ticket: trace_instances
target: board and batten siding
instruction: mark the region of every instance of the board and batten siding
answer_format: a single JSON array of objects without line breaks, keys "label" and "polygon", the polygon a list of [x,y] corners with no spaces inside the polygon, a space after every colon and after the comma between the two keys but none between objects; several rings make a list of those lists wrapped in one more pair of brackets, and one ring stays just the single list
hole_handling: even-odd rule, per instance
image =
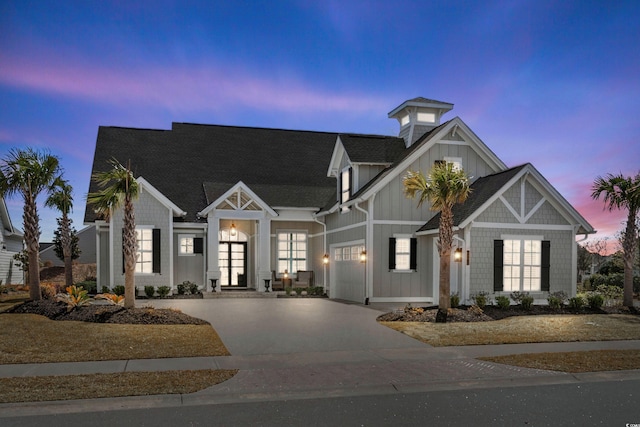
[{"label": "board and batten siding", "polygon": [[469,145],[462,145],[458,142],[451,144],[444,141],[436,144],[395,177],[382,189],[376,195],[374,214],[376,220],[387,220],[422,221],[427,222],[435,213],[430,210],[430,204],[426,201],[421,208],[417,208],[417,199],[407,199],[404,194],[403,178],[408,170],[419,171],[427,175],[436,161],[442,160],[446,157],[460,157],[466,174],[474,180],[479,177],[496,173],[483,158],[479,156]]},{"label": "board and batten siding", "polygon": [[417,227],[408,225],[391,225],[375,224],[373,231],[374,244],[372,252],[368,254],[373,270],[373,293],[370,297],[377,298],[423,298],[428,299],[433,297],[432,274],[429,260],[432,256],[429,246],[430,239],[417,239],[417,270],[410,272],[394,272],[389,270],[389,238],[396,234],[411,235]]},{"label": "board and batten siding", "polygon": [[[200,289],[205,288],[205,263],[207,250],[206,245],[206,237],[203,229],[174,229],[173,245],[174,259],[174,284],[177,286],[185,281],[189,281],[198,285]],[[185,235],[203,239],[203,253],[199,254],[192,254],[180,255],[180,242],[179,237]]]},{"label": "board and batten siding", "polygon": [[[136,288],[141,289],[148,285],[155,286],[173,286],[173,279],[171,269],[172,248],[169,243],[171,236],[171,224],[173,220],[172,211],[147,192],[143,191],[134,202],[135,222],[137,227],[146,227],[160,229],[160,249],[161,253],[160,262],[161,273],[143,274],[136,274],[135,279]],[[121,208],[114,213],[112,223],[114,228],[113,239],[113,252],[114,276],[112,285],[124,285],[124,281],[122,249],[123,209]]]}]

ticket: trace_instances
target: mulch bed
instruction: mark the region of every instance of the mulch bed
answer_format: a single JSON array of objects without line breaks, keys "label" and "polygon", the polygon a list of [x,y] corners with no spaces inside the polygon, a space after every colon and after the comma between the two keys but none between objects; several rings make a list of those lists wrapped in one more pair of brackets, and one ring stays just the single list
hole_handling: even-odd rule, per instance
[{"label": "mulch bed", "polygon": [[201,319],[195,318],[173,309],[137,308],[128,309],[115,305],[85,305],[68,311],[65,303],[47,299],[37,301],[30,301],[13,308],[7,313],[25,313],[42,315],[53,320],[62,320],[104,323],[131,324],[151,324],[164,325],[177,324],[184,325],[189,324],[196,325],[209,324]]},{"label": "mulch bed", "polygon": [[[534,306],[529,310],[525,310],[519,306],[512,306],[507,309],[502,309],[496,306],[485,306],[482,310],[474,306],[459,306],[461,307],[449,309],[447,318],[447,322],[476,322],[493,321],[515,316],[581,314],[631,314],[640,315],[640,311],[636,308],[629,308],[620,306],[616,307],[604,307],[601,309],[592,309],[588,307],[580,309],[574,309],[567,307],[555,309],[548,306]],[[435,322],[436,315],[438,311],[438,306],[432,306],[428,307],[407,307],[403,310],[388,313],[378,316],[377,321],[383,321],[426,322]]]}]

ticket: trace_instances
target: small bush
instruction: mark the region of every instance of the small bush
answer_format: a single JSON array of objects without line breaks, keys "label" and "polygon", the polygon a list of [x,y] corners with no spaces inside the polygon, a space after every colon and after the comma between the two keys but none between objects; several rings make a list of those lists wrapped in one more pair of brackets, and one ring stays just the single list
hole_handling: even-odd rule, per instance
[{"label": "small bush", "polygon": [[554,309],[558,309],[562,307],[567,297],[566,293],[563,291],[559,291],[555,292],[550,292],[547,299],[549,307]]},{"label": "small bush", "polygon": [[510,298],[517,304],[521,304],[522,303],[522,299],[529,295],[529,294],[530,293],[526,292],[515,291],[510,294]]},{"label": "small bush", "polygon": [[165,297],[170,293],[171,289],[169,286],[159,286],[157,289],[158,295],[161,297],[159,298],[163,298]]},{"label": "small bush", "polygon": [[569,299],[569,307],[573,309],[582,309],[585,305],[585,299],[580,295],[575,296],[577,297],[573,297]]},{"label": "small bush", "polygon": [[104,285],[103,284],[101,291],[103,292],[100,292],[104,294],[106,293],[110,293],[110,288],[108,286]]},{"label": "small bush", "polygon": [[75,285],[80,286],[84,289],[90,294],[93,295],[97,294],[97,283],[94,281],[85,280],[85,281],[79,282]]},{"label": "small bush", "polygon": [[190,294],[195,295],[199,293],[198,285],[197,284],[192,282],[188,282],[188,289],[190,293]]},{"label": "small bush", "polygon": [[177,291],[178,295],[184,295],[186,291],[186,287],[185,283],[182,283],[177,285]]},{"label": "small bush", "polygon": [[535,298],[529,295],[525,295],[521,300],[521,305],[524,310],[531,310]]},{"label": "small bush", "polygon": [[124,295],[125,291],[125,286],[123,285],[117,285],[113,287],[113,293],[115,293],[117,295]]},{"label": "small bush", "polygon": [[474,303],[478,308],[483,309],[489,302],[488,297],[487,299],[488,293],[484,291],[481,291],[476,294],[472,295],[471,298],[474,302]]},{"label": "small bush", "polygon": [[285,292],[287,296],[291,296],[290,295],[292,291],[292,288],[288,286],[289,287],[285,287]]},{"label": "small bush", "polygon": [[504,295],[499,295],[495,297],[495,298],[497,306],[501,309],[508,309],[510,306],[510,298]]},{"label": "small bush", "polygon": [[66,293],[61,293],[57,295],[57,300],[67,303],[67,310],[70,311],[75,308],[89,303],[90,299],[88,295],[88,292],[81,287],[74,286],[70,286],[66,288]]},{"label": "small bush", "polygon": [[146,285],[144,288],[145,295],[149,298],[151,298],[154,296],[155,292],[155,287],[151,285]]},{"label": "small bush", "polygon": [[458,292],[454,292],[456,293],[452,293],[450,299],[450,304],[451,308],[455,308],[459,307],[460,303],[460,297]]},{"label": "small bush", "polygon": [[57,294],[58,295],[61,291],[61,289],[60,285],[54,283],[44,282],[46,283],[41,283],[40,287],[41,295],[43,299],[55,299]]},{"label": "small bush", "polygon": [[299,294],[300,296],[303,290],[303,288],[299,287],[295,287],[297,288],[294,288],[295,293],[299,296]]},{"label": "small bush", "polygon": [[590,308],[595,309],[599,309],[603,306],[604,302],[604,298],[602,295],[595,293],[591,293],[587,298],[588,304]]},{"label": "small bush", "polygon": [[96,300],[104,300],[108,302],[113,305],[118,305],[123,306],[124,304],[124,297],[123,295],[119,295],[108,293],[103,293],[101,294],[97,294],[95,297]]}]

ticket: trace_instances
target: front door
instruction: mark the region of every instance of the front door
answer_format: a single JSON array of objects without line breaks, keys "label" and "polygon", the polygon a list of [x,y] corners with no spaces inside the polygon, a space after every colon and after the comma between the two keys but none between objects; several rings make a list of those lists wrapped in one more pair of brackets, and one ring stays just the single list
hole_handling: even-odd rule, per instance
[{"label": "front door", "polygon": [[247,287],[246,267],[247,242],[219,242],[219,265],[221,272],[221,286]]}]

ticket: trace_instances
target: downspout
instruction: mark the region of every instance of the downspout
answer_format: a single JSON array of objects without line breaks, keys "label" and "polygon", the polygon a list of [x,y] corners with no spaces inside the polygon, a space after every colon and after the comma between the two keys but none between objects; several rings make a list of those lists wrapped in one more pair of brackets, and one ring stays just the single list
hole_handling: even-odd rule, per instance
[{"label": "downspout", "polygon": [[[326,236],[326,223],[319,221],[315,215],[313,218],[315,222],[320,223],[323,227],[323,249],[324,251],[323,256],[324,258],[324,254],[328,254],[326,243],[327,243]],[[326,293],[327,289],[326,270],[326,266],[323,262],[323,286]]]},{"label": "downspout", "polygon": [[[371,243],[369,237],[370,224],[369,219],[369,212],[360,207],[359,204],[361,202],[355,202],[354,205],[357,210],[365,214],[365,219],[366,224],[365,235],[365,248],[367,256],[367,259],[364,266],[365,270],[364,297],[364,304],[367,305],[369,304],[368,285],[371,275],[369,271],[368,272],[369,268],[371,256]],[[368,204],[371,205],[371,202]]]},{"label": "downspout", "polygon": [[461,242],[462,254],[462,258],[460,262],[461,266],[460,269],[462,277],[459,278],[460,287],[459,292],[460,300],[464,302],[467,292],[466,286],[467,279],[466,281],[467,276],[466,265],[466,241],[458,236],[454,234],[453,236],[454,240]]}]

